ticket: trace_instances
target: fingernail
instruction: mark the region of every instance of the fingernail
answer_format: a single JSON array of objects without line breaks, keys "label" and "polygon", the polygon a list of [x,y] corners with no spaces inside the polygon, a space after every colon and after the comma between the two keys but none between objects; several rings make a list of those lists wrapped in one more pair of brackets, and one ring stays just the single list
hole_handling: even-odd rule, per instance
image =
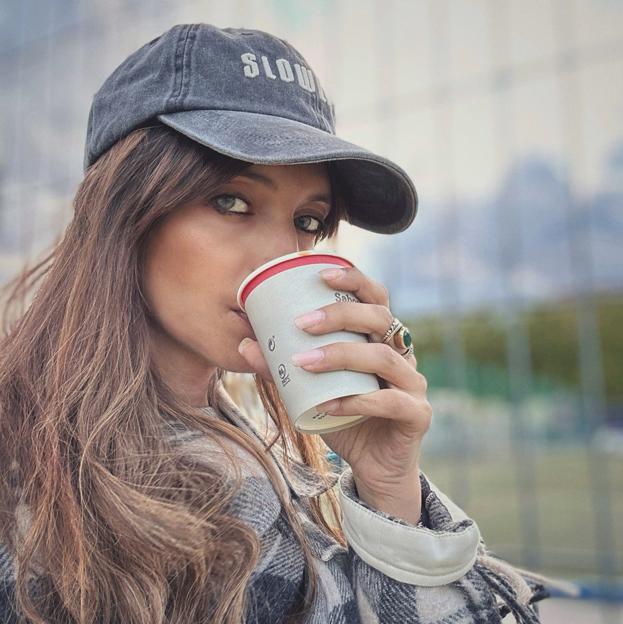
[{"label": "fingernail", "polygon": [[337,408],[340,402],[340,399],[333,399],[325,403],[316,406],[317,412],[322,412],[329,413]]},{"label": "fingernail", "polygon": [[324,269],[318,273],[324,278],[329,279],[335,279],[345,275],[345,269]]},{"label": "fingernail", "polygon": [[317,310],[312,312],[305,314],[295,318],[294,322],[296,326],[300,329],[304,329],[312,326],[325,319],[326,313],[321,310]]},{"label": "fingernail", "polygon": [[251,343],[254,341],[246,336],[241,342],[238,347],[239,354],[243,354],[244,349]]},{"label": "fingernail", "polygon": [[292,362],[297,366],[302,366],[320,361],[324,356],[324,351],[316,349],[314,350],[298,353],[293,354],[291,358]]}]

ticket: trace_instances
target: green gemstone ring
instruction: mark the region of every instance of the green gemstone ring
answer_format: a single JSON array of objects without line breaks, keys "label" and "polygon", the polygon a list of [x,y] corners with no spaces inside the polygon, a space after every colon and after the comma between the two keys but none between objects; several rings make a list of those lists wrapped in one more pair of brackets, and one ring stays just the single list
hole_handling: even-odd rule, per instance
[{"label": "green gemstone ring", "polygon": [[403,326],[394,336],[394,344],[402,350],[407,349],[412,345],[412,341],[410,332],[407,328]]},{"label": "green gemstone ring", "polygon": [[412,338],[409,329],[402,324],[397,318],[394,318],[390,327],[385,334],[382,340],[385,343],[390,344],[400,351],[403,356],[413,355],[414,349]]}]

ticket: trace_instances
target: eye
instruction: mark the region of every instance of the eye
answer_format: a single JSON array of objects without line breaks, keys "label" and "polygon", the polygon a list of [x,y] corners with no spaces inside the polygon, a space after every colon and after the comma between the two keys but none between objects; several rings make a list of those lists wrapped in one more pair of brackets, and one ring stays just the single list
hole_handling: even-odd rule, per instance
[{"label": "eye", "polygon": [[305,215],[296,218],[304,220],[307,219],[307,220],[311,219],[317,223],[316,227],[311,229],[304,227],[301,228],[304,232],[312,234],[317,235],[324,229],[324,222],[320,219],[312,215]]},{"label": "eye", "polygon": [[232,212],[240,214],[247,214],[246,212],[242,212],[242,213],[237,210],[233,210],[233,208],[237,202],[248,206],[248,202],[239,196],[227,194],[223,194],[214,197],[211,201],[216,207],[219,212]]},{"label": "eye", "polygon": [[[248,211],[249,203],[243,198],[238,195],[228,194],[220,194],[212,198],[210,202],[221,214],[230,214],[243,216],[253,214]],[[320,218],[313,215],[303,215],[296,218],[305,224],[298,228],[305,233],[317,236],[324,230],[325,222]],[[235,209],[237,205],[238,209]]]}]

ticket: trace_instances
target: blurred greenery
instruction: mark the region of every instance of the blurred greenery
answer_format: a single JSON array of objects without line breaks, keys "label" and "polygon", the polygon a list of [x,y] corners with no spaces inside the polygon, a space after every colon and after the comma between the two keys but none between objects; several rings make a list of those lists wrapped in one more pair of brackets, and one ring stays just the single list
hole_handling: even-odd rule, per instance
[{"label": "blurred greenery", "polygon": [[[448,363],[456,363],[452,350],[454,339],[462,339],[466,360],[465,374],[468,389],[478,395],[494,394],[511,399],[507,362],[509,353],[507,339],[514,329],[514,324],[523,324],[529,339],[529,360],[532,370],[532,392],[547,392],[562,388],[580,390],[580,371],[578,353],[578,300],[566,300],[536,306],[517,314],[514,320],[494,310],[476,311],[457,319],[439,316],[420,317],[408,323],[412,329],[419,369],[427,378],[431,386],[452,386],[452,368]],[[606,400],[611,403],[623,403],[623,293],[605,293],[592,296],[597,318],[604,373]]]}]

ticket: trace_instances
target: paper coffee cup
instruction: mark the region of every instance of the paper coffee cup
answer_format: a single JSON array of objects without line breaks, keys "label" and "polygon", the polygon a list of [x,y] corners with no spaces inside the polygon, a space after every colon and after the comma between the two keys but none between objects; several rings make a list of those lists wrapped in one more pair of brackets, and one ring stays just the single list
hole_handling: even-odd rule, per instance
[{"label": "paper coffee cup", "polygon": [[276,386],[290,418],[297,430],[306,433],[323,433],[344,429],[367,419],[364,415],[332,416],[318,410],[316,406],[331,399],[358,394],[366,394],[380,389],[377,377],[372,373],[348,370],[310,372],[294,365],[290,359],[293,354],[337,342],[369,342],[366,334],[345,330],[313,335],[295,326],[294,319],[303,314],[338,301],[360,301],[352,293],[331,288],[319,274],[322,269],[354,266],[348,259],[333,253],[313,251],[301,251],[278,257],[256,269],[245,278],[238,289],[237,300],[240,307],[246,314],[253,329]]}]

